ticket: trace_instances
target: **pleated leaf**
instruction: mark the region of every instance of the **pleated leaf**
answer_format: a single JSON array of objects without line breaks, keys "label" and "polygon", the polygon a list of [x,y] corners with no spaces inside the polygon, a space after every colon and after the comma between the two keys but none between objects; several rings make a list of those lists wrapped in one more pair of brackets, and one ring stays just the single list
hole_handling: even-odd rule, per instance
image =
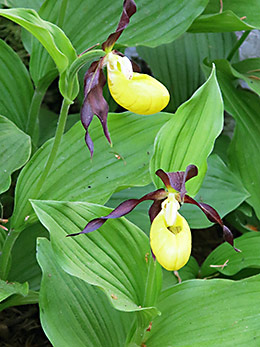
[{"label": "pleated leaf", "polygon": [[[218,247],[212,252],[210,254],[204,262],[201,268],[201,276],[204,277],[210,276],[215,273],[219,272],[225,275],[230,276],[237,274],[240,271],[247,268],[256,268],[260,269],[260,257],[259,253],[260,241],[260,237],[259,233],[253,232],[248,232],[242,236],[235,239],[235,247],[239,248],[242,251],[240,253],[234,252],[232,248],[226,243],[224,243]],[[226,266],[220,267],[227,261]]]},{"label": "pleated leaf", "polygon": [[[213,1],[211,0],[202,15],[197,18],[189,29],[189,31],[196,32],[221,32],[236,31],[258,29],[260,28],[260,16],[259,11],[255,10],[260,6],[258,0],[248,0],[250,1],[239,0],[235,1],[231,0],[226,0],[222,2],[218,1]],[[221,9],[221,2],[224,5]]]},{"label": "pleated leaf", "polygon": [[258,346],[260,341],[259,318],[259,312],[260,298],[259,294],[260,284],[260,276],[256,276],[241,281],[221,280],[192,280],[173,287],[166,290],[161,294],[160,301],[158,306],[162,314],[154,320],[151,331],[147,335],[144,343],[147,347],[170,346],[168,347],[185,346],[212,346],[216,347],[221,346]]},{"label": "pleated leaf", "polygon": [[40,7],[44,1],[45,0],[0,0],[0,4],[2,4],[8,7],[13,8],[18,7],[25,8],[29,8],[34,9],[37,11]]},{"label": "pleated leaf", "polygon": [[18,127],[24,131],[26,131],[26,127],[31,100],[33,93],[33,88],[28,71],[17,54],[7,45],[4,41],[0,40],[0,91],[1,89],[0,98],[0,113],[15,123]]},{"label": "pleated leaf", "polygon": [[[133,318],[133,314],[125,313],[115,310],[109,302],[102,291],[98,288],[90,285],[78,278],[67,274],[59,265],[53,252],[50,242],[45,239],[38,239],[38,253],[37,257],[43,272],[40,294],[40,315],[41,323],[46,335],[54,346],[96,346],[123,346],[126,338],[127,331],[131,325]],[[57,312],[59,312],[59,319],[57,319]]]},{"label": "pleated leaf", "polygon": [[195,195],[198,191],[201,185],[207,169],[207,159],[213,148],[215,140],[220,133],[223,127],[223,104],[221,95],[215,74],[215,67],[213,67],[211,74],[207,81],[194,94],[189,100],[180,106],[175,114],[169,122],[161,129],[156,138],[153,156],[151,160],[150,169],[154,182],[157,187],[161,187],[162,183],[154,174],[156,170],[160,168],[167,172],[179,171],[180,170],[184,171],[189,164],[194,164],[198,167],[199,175],[187,183],[188,192]]},{"label": "pleated leaf", "polygon": [[11,174],[15,171],[21,167],[26,163],[30,156],[31,150],[31,141],[29,136],[24,133],[13,123],[8,119],[2,116],[0,116],[0,176],[0,193],[4,192],[10,187],[11,183]]},{"label": "pleated leaf", "polygon": [[260,93],[260,58],[250,58],[252,59],[247,59],[232,65],[231,72],[236,78],[243,79],[248,85],[250,89],[251,89],[259,95]]},{"label": "pleated leaf", "polygon": [[[63,88],[65,87],[65,70],[77,57],[75,50],[67,36],[64,33],[59,27],[48,21],[44,21],[38,14],[35,10],[30,9],[18,8],[18,9],[15,8],[11,9],[0,9],[0,16],[3,16],[11,20],[20,25],[31,33],[40,42],[50,55],[54,61],[61,76],[60,82],[61,82],[63,94],[67,91]],[[39,60],[38,62],[38,70],[39,68]]]},{"label": "pleated leaf", "polygon": [[[89,47],[105,41],[111,32],[116,29],[122,10],[123,1],[119,0],[110,1],[108,0],[100,0],[96,1],[92,0],[79,0],[69,1],[66,8],[64,8],[64,2],[60,0],[55,2],[47,0],[39,11],[41,17],[58,25],[62,28],[73,44],[79,54],[84,51]],[[140,0],[136,0],[137,12],[131,19],[129,26],[124,32],[120,38],[119,43],[126,46],[144,45],[154,47],[166,43],[171,42],[187,30],[193,21],[204,9],[208,0],[166,0],[160,4],[155,0],[150,1]],[[48,56],[38,44],[34,42],[30,67],[33,78],[36,83],[42,77],[53,67]]]},{"label": "pleated leaf", "polygon": [[205,76],[200,66],[203,60],[207,58],[211,61],[214,59],[226,58],[231,48],[236,43],[236,37],[234,33],[210,33],[194,34],[186,33],[170,44],[159,46],[155,48],[143,47],[137,47],[138,54],[148,63],[154,77],[162,82],[166,86],[170,93],[171,97],[170,102],[166,109],[169,111],[175,111],[177,107],[190,98],[197,88],[205,82]]},{"label": "pleated leaf", "polygon": [[[216,209],[221,217],[223,217],[238,207],[250,195],[243,186],[242,182],[240,180],[224,163],[215,153],[208,158],[208,170],[202,185],[198,193],[195,198],[197,201],[207,203]],[[191,228],[205,228],[212,225],[201,210],[196,206],[188,204],[184,204],[181,209],[181,212],[188,221]]]},{"label": "pleated leaf", "polygon": [[6,299],[0,303],[0,312],[5,309],[9,307],[24,305],[33,304],[37,304],[38,302],[39,293],[35,291],[28,291],[28,295],[14,294],[10,296]]},{"label": "pleated leaf", "polygon": [[[162,113],[147,117],[135,115],[130,112],[126,113],[109,115],[109,128],[113,144],[112,149],[102,135],[100,123],[95,119],[91,126],[90,133],[95,145],[95,152],[92,161],[84,139],[85,133],[81,124],[77,123],[64,135],[57,158],[46,180],[38,198],[59,200],[84,201],[99,203],[105,203],[114,191],[130,186],[142,186],[150,183],[150,177],[148,167],[154,139],[161,126],[171,118],[170,114]],[[11,226],[17,229],[23,224],[23,228],[27,227],[24,222],[25,216],[30,216],[26,223],[31,223],[36,220],[32,215],[32,210],[28,199],[32,197],[32,192],[46,162],[53,140],[50,140],[39,149],[20,174],[17,184],[15,208]]]},{"label": "pleated leaf", "polygon": [[258,115],[258,112],[260,108],[260,102],[259,97],[255,94],[245,90],[239,89],[234,86],[234,78],[230,71],[230,67],[228,62],[223,60],[216,61],[219,81],[223,95],[225,108],[236,120],[236,127],[229,150],[230,165],[231,169],[241,180],[244,186],[251,196],[246,200],[255,210],[256,214],[260,219],[260,206],[259,202],[260,190],[260,182],[258,178],[260,170],[260,163],[255,159],[259,157],[260,148],[260,144],[258,140],[260,129],[260,119]]},{"label": "pleated leaf", "polygon": [[20,284],[22,283],[15,282],[11,282],[0,280],[0,301],[2,301],[14,294],[19,294],[25,296],[28,292],[28,284],[26,283]]},{"label": "pleated leaf", "polygon": [[40,289],[40,283],[42,274],[39,266],[36,259],[36,239],[39,237],[48,237],[49,235],[47,231],[41,224],[38,222],[22,231],[16,241],[12,250],[12,258],[11,267],[8,276],[8,282],[18,281],[21,283],[28,282],[30,289],[35,291]]},{"label": "pleated leaf", "polygon": [[89,220],[99,216],[105,215],[111,210],[97,205],[79,202],[78,203],[43,201],[32,201],[33,206],[41,222],[49,231],[54,252],[61,267],[68,273],[103,289],[113,306],[122,311],[146,311],[151,317],[158,313],[157,308],[148,305],[155,303],[161,287],[161,268],[151,257],[148,237],[137,227],[123,218],[108,221],[99,230],[89,234],[66,238],[67,234],[81,231]]}]

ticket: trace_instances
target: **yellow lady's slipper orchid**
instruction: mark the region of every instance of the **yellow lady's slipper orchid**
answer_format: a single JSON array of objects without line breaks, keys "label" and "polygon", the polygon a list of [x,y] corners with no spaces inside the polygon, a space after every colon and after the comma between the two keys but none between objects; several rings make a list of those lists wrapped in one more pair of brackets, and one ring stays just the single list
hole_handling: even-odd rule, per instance
[{"label": "yellow lady's slipper orchid", "polygon": [[126,57],[122,57],[112,52],[110,52],[106,57],[108,84],[109,89],[112,96],[117,103],[126,109],[137,114],[150,115],[159,112],[167,106],[170,98],[169,93],[165,86],[149,75],[133,72],[131,61]]},{"label": "yellow lady's slipper orchid", "polygon": [[198,174],[198,168],[194,165],[189,165],[185,171],[169,172],[165,172],[161,169],[156,171],[156,175],[160,177],[167,189],[158,189],[145,195],[139,199],[130,199],[123,202],[110,213],[106,216],[96,218],[90,221],[81,232],[67,235],[68,236],[75,236],[81,234],[87,234],[101,227],[107,220],[122,217],[129,213],[138,205],[142,202],[148,200],[154,201],[149,210],[149,214],[151,222],[150,237],[150,243],[153,254],[159,263],[166,269],[170,271],[176,271],[183,267],[188,262],[191,252],[191,232],[188,224],[184,217],[179,214],[180,204],[185,203],[193,204],[199,207],[210,221],[217,223],[222,227],[224,239],[237,251],[239,251],[233,244],[233,236],[231,231],[224,224],[216,210],[208,204],[198,202],[188,195],[185,186],[186,182]]},{"label": "yellow lady's slipper orchid", "polygon": [[188,224],[184,217],[183,217],[176,211],[174,224],[170,225],[168,224],[165,210],[163,208],[160,213],[156,216],[152,223],[150,231],[150,242],[151,248],[157,260],[166,270],[171,271],[179,270],[181,268],[186,264],[189,259],[191,252],[191,232]]}]

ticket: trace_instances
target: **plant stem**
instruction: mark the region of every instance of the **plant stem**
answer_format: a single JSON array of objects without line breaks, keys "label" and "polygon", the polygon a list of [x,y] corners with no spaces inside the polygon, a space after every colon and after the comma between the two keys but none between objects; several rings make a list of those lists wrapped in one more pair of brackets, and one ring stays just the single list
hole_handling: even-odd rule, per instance
[{"label": "plant stem", "polygon": [[248,30],[250,31],[245,31],[240,38],[233,47],[227,57],[227,60],[230,61],[231,61],[236,52],[242,44],[246,39],[250,33],[252,31]]},{"label": "plant stem", "polygon": [[69,109],[71,103],[67,99],[63,99],[63,103],[62,104],[58,123],[56,131],[54,140],[51,151],[45,166],[41,175],[35,187],[33,196],[29,197],[34,200],[36,198],[40,195],[41,189],[45,180],[48,175],[59,150],[59,147],[65,127]]},{"label": "plant stem", "polygon": [[39,112],[43,98],[45,94],[47,89],[51,83],[57,75],[57,69],[53,69],[42,79],[39,82],[35,89],[34,94],[32,98],[30,107],[29,112],[27,124],[26,131],[31,137],[32,139],[32,143],[35,145],[37,141],[37,133],[36,129],[38,118]]}]

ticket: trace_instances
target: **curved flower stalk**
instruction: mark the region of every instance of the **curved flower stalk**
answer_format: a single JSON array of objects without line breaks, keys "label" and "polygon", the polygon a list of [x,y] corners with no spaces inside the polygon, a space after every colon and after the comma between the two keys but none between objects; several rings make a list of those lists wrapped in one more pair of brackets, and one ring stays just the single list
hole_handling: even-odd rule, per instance
[{"label": "curved flower stalk", "polygon": [[[224,224],[216,210],[208,204],[198,202],[186,194],[185,182],[198,175],[198,168],[194,165],[189,165],[185,171],[180,171],[167,173],[160,169],[156,171],[156,175],[160,177],[167,189],[159,189],[145,195],[139,199],[132,199],[124,201],[109,214],[105,216],[91,220],[81,232],[74,234],[66,235],[69,236],[75,236],[80,234],[89,233],[99,228],[109,219],[118,218],[124,216],[133,210],[140,203],[147,200],[154,201],[149,210],[149,214],[151,223],[150,236],[150,243],[152,252],[156,259],[166,270],[173,271],[178,270],[186,264],[191,254],[191,232],[188,224],[184,217],[178,211],[183,203],[187,203],[194,204],[200,208],[211,222],[217,223],[222,227],[224,239],[233,247],[233,236],[231,231]],[[237,251],[240,250],[233,248]]]},{"label": "curved flower stalk", "polygon": [[112,96],[117,103],[126,109],[135,113],[146,115],[153,114],[159,112],[166,107],[169,101],[169,92],[162,84],[152,77],[138,72],[133,72],[139,68],[120,52],[113,50],[114,45],[124,30],[128,25],[131,17],[136,11],[136,6],[134,0],[125,0],[123,6],[123,11],[117,28],[102,45],[102,48],[107,54],[99,60],[92,63],[85,76],[84,83],[84,100],[81,115],[82,124],[86,130],[85,140],[92,157],[94,148],[93,143],[88,132],[88,129],[94,115],[97,115],[102,125],[105,136],[110,144],[111,141],[107,126],[108,105],[103,96],[103,88],[106,82],[103,68],[107,68],[108,87]]}]

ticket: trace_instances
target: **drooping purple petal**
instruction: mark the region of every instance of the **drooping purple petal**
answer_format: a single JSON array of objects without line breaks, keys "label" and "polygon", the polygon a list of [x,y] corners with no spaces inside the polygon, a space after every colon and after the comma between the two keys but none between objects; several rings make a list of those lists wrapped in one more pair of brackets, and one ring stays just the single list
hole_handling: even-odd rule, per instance
[{"label": "drooping purple petal", "polygon": [[236,251],[240,251],[238,249],[234,247],[233,236],[232,232],[231,232],[227,226],[225,226],[221,218],[217,212],[214,208],[207,204],[198,202],[186,194],[184,198],[184,203],[194,204],[200,208],[209,220],[210,221],[214,223],[217,223],[222,227],[224,240],[228,242]]},{"label": "drooping purple petal", "polygon": [[159,213],[161,210],[161,205],[163,201],[164,200],[155,200],[151,206],[149,210],[150,223],[151,222],[152,223],[155,218]]},{"label": "drooping purple petal", "polygon": [[142,197],[143,198],[137,199],[130,199],[123,202],[118,206],[109,214],[105,216],[91,220],[81,232],[73,234],[67,235],[68,236],[74,236],[80,234],[89,233],[97,229],[103,225],[106,221],[106,220],[111,219],[118,218],[124,216],[129,213],[139,204],[144,201],[149,200],[162,200],[166,197],[168,193],[163,189],[159,189],[155,191],[147,194]]},{"label": "drooping purple petal", "polygon": [[102,48],[105,52],[106,49],[111,49],[122,33],[123,31],[128,25],[130,21],[130,17],[136,12],[136,5],[134,1],[132,0],[124,0],[122,14],[117,28],[115,32],[109,35],[108,39],[102,44]]},{"label": "drooping purple petal", "polygon": [[102,70],[102,60],[93,62],[85,75],[84,82],[84,93],[85,95],[83,105],[81,111],[81,120],[83,125],[86,130],[86,134],[85,139],[87,145],[90,151],[92,157],[94,148],[93,143],[89,134],[88,129],[92,120],[94,115],[97,115],[102,125],[104,133],[110,144],[111,142],[110,137],[107,126],[107,117],[109,108],[107,103],[103,96],[103,88],[106,82],[104,74]]},{"label": "drooping purple petal", "polygon": [[167,188],[171,187],[177,191],[180,192],[181,198],[182,201],[186,192],[185,183],[190,179],[198,175],[198,170],[196,166],[194,165],[188,165],[185,171],[170,172],[170,173],[165,172],[161,169],[160,169],[156,171],[156,175],[159,176]]}]

